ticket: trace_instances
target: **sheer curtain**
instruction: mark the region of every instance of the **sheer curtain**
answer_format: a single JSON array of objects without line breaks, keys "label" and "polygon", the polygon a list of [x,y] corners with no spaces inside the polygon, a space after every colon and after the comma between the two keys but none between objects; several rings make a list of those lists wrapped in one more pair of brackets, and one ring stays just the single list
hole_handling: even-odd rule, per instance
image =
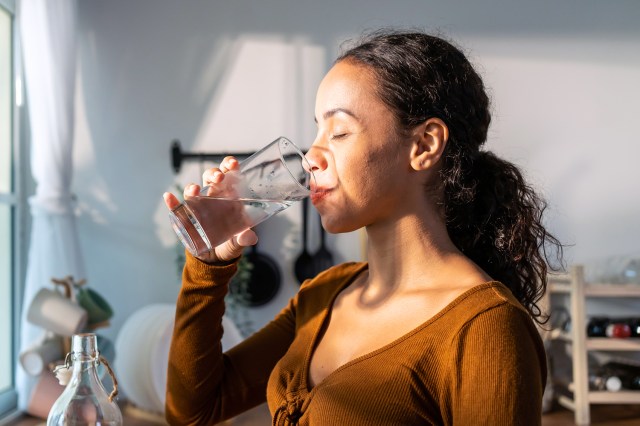
[{"label": "sheer curtain", "polygon": [[[84,269],[75,220],[71,189],[74,116],[74,98],[76,55],[76,0],[21,0],[19,4],[18,17],[21,33],[26,87],[30,121],[31,145],[31,166],[36,185],[35,195],[30,198],[32,226],[22,310],[21,333],[21,349],[25,348],[41,337],[45,331],[26,322],[26,311],[34,295],[40,288],[51,285],[51,277],[62,278],[71,275],[78,279],[84,278]],[[20,406],[23,410],[28,402],[35,380],[28,376],[18,364],[16,381]]]}]

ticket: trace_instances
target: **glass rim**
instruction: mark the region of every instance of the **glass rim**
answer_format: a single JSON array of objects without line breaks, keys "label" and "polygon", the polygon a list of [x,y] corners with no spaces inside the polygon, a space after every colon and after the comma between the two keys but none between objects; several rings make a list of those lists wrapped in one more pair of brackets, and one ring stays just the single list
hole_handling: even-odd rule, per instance
[{"label": "glass rim", "polygon": [[[311,185],[312,181],[315,182],[315,176],[312,171],[309,163],[304,152],[293,142],[288,138],[284,136],[281,136],[275,140],[279,142],[278,146],[279,150],[280,160],[285,166],[286,170],[298,186],[310,192],[315,185]],[[293,148],[296,154],[297,154],[301,157],[303,165],[302,168],[307,173],[309,177],[307,186],[302,185],[296,178],[291,171],[286,165],[286,161],[283,155],[281,144],[282,140],[288,142]],[[305,168],[304,166],[308,166]]]}]

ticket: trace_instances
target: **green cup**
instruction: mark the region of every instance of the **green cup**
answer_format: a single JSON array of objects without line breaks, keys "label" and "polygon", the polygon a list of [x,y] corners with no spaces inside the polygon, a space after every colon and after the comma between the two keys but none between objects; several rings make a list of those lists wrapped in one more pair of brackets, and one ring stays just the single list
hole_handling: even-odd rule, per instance
[{"label": "green cup", "polygon": [[107,301],[95,291],[89,288],[82,288],[77,291],[76,299],[79,305],[87,311],[88,315],[88,324],[89,326],[109,320],[113,315],[113,310]]}]

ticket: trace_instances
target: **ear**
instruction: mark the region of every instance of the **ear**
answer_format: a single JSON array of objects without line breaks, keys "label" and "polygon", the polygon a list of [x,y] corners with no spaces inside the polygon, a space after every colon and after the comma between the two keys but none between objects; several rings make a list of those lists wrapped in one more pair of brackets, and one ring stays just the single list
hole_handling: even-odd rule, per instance
[{"label": "ear", "polygon": [[425,170],[433,167],[439,160],[446,146],[449,134],[447,125],[440,118],[430,118],[414,128],[414,135],[413,144],[411,148],[411,158],[410,163],[412,168],[417,171]]}]

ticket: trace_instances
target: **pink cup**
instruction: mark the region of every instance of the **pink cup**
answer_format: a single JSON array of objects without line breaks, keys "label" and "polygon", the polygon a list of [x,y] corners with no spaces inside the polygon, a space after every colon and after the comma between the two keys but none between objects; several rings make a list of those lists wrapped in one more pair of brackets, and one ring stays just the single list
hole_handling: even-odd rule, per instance
[{"label": "pink cup", "polygon": [[[65,387],[59,384],[59,382],[51,370],[45,369],[40,376],[32,392],[26,411],[33,416],[45,419],[47,418],[52,406],[62,393],[64,391]],[[64,362],[60,361],[61,365]]]}]

